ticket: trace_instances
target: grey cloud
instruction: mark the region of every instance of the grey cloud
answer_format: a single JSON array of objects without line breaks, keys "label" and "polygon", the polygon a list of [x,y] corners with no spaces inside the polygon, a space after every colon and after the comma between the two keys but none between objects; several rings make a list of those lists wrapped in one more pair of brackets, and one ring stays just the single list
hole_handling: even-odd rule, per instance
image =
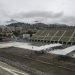
[{"label": "grey cloud", "polygon": [[63,12],[55,13],[51,11],[52,12],[45,12],[41,11],[43,12],[33,12],[23,13],[19,13],[12,16],[14,18],[31,18],[38,17],[51,18],[59,18],[63,16]]},{"label": "grey cloud", "polygon": [[21,19],[22,21],[22,19],[26,20],[26,18],[29,22],[29,20],[33,21],[37,20],[38,21],[43,22],[46,23],[44,22],[49,23],[61,23],[70,25],[74,25],[75,23],[75,17],[73,16],[64,16],[64,13],[63,12],[55,13],[51,11],[52,12],[45,12],[43,11],[41,12],[37,11],[39,12],[34,12],[22,13],[16,14],[11,17],[17,19]]},{"label": "grey cloud", "polygon": [[58,12],[60,13],[55,13],[54,16],[54,18],[62,17],[64,13],[62,12]]},{"label": "grey cloud", "polygon": [[62,18],[61,21],[62,22],[66,24],[73,25],[75,25],[75,16],[66,16]]}]

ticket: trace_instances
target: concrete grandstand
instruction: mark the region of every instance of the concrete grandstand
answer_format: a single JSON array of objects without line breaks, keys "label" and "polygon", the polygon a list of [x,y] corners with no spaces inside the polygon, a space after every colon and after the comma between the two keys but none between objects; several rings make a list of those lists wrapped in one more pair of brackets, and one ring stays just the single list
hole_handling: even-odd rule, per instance
[{"label": "concrete grandstand", "polygon": [[65,44],[74,45],[75,43],[75,30],[74,29],[72,30],[64,29],[66,30],[61,30],[57,29],[59,30],[51,29],[49,30],[38,30],[37,33],[32,36],[31,41],[39,42],[50,43],[60,43]]}]

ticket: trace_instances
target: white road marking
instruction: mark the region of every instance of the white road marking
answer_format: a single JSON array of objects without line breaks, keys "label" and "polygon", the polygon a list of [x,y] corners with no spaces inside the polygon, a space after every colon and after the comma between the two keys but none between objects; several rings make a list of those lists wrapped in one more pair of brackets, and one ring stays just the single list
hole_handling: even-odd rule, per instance
[{"label": "white road marking", "polygon": [[16,73],[19,73],[23,75],[27,75],[29,74],[25,74],[25,73],[14,70],[1,66],[0,67],[1,68],[6,71],[14,75],[20,75]]},{"label": "white road marking", "polygon": [[0,67],[1,68],[10,73],[14,75],[19,75],[9,69],[1,66]]}]

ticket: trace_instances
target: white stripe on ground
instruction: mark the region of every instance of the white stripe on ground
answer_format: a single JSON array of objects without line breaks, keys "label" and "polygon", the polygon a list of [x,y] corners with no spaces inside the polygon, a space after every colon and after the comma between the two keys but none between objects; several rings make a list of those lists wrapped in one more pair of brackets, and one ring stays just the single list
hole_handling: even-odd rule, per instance
[{"label": "white stripe on ground", "polygon": [[16,73],[19,73],[23,75],[29,75],[18,71],[6,68],[7,67],[0,66],[0,68],[1,68],[6,71],[14,75],[20,75]]},{"label": "white stripe on ground", "polygon": [[14,75],[19,75],[9,69],[1,66],[0,67],[1,68],[6,71]]}]

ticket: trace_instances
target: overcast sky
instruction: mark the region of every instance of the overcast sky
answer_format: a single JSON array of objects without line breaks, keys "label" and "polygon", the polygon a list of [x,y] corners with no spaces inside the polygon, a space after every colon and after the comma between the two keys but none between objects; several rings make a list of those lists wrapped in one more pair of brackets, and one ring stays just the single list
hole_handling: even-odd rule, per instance
[{"label": "overcast sky", "polygon": [[[68,21],[72,20],[70,21],[72,22],[73,20],[73,24],[75,20],[75,0],[0,0],[0,21],[6,20],[12,18],[19,18],[21,19],[24,18],[22,19],[26,18],[39,17],[50,18],[48,19],[52,20],[50,19],[55,20],[55,18],[57,22],[58,18],[61,18],[62,17],[62,22],[65,21],[63,22],[67,22],[66,19],[70,18],[69,19]],[[66,16],[67,17],[64,17],[62,16]]]}]

